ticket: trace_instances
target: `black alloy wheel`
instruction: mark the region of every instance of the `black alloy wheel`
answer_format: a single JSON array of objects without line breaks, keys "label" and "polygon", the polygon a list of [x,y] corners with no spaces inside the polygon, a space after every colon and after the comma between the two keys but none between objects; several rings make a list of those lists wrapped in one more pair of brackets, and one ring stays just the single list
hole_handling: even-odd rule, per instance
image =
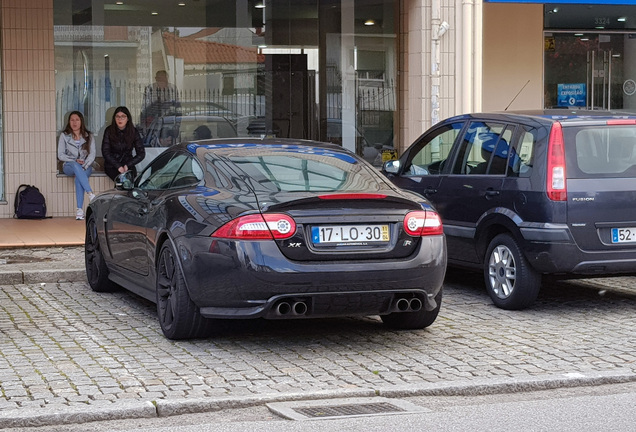
[{"label": "black alloy wheel", "polygon": [[95,217],[94,213],[91,213],[86,222],[86,229],[84,249],[85,257],[85,265],[88,282],[94,292],[113,292],[120,287],[109,279],[109,271],[107,266],[100,246]]},{"label": "black alloy wheel", "polygon": [[170,242],[166,241],[161,248],[157,266],[156,301],[159,321],[162,331],[167,338],[175,340],[204,337],[209,334],[210,320],[201,316],[198,308],[190,299],[183,274],[176,254]]}]

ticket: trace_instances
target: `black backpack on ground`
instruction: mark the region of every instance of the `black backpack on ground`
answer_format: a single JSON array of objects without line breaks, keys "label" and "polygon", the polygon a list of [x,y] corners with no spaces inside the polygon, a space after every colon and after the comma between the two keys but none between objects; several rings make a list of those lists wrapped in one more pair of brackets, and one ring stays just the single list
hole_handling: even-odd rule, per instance
[{"label": "black backpack on ground", "polygon": [[14,217],[20,219],[39,219],[46,218],[46,203],[44,197],[37,187],[30,185],[22,184],[17,189],[14,203],[15,213]]}]

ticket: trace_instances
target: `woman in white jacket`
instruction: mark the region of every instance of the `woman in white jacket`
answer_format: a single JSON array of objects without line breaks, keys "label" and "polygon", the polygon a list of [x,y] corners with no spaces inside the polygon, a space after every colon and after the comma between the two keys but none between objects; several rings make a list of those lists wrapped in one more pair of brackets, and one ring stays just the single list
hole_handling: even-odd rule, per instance
[{"label": "woman in white jacket", "polygon": [[58,145],[58,159],[63,162],[63,170],[64,174],[75,177],[75,187],[77,207],[76,214],[76,219],[80,220],[84,219],[83,203],[84,203],[84,193],[88,194],[90,201],[95,197],[88,179],[92,172],[92,165],[95,159],[96,151],[95,139],[92,133],[86,129],[84,118],[81,112],[77,111],[73,111],[69,116],[66,127],[60,135]]}]

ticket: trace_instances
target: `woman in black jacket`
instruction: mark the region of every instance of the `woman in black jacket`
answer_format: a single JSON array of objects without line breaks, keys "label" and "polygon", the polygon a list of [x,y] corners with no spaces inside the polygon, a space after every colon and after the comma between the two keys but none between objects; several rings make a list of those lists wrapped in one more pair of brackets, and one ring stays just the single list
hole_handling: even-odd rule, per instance
[{"label": "woman in black jacket", "polygon": [[125,106],[120,106],[115,109],[111,124],[105,130],[102,143],[102,154],[105,161],[104,168],[107,175],[114,180],[120,174],[128,171],[132,172],[134,178],[137,174],[135,166],[145,158],[145,149],[142,142],[140,134],[133,124],[130,112]]}]

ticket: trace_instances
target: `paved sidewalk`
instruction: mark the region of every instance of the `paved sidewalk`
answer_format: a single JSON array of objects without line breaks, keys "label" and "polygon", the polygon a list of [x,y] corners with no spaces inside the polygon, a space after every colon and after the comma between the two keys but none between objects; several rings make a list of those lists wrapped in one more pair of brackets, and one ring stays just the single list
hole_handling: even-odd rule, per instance
[{"label": "paved sidewalk", "polygon": [[[0,278],[0,338],[0,428],[66,424],[100,420],[163,416],[258,405],[268,402],[324,398],[384,396],[394,398],[423,395],[481,394],[636,381],[636,284],[633,277],[553,283],[546,286],[534,308],[514,313],[495,308],[472,274],[449,273],[442,310],[437,321],[428,330],[395,332],[382,327],[378,317],[290,322],[229,322],[208,339],[176,342],[164,339],[158,324],[155,305],[125,291],[107,294],[93,293],[85,282],[82,247],[25,250],[0,251]],[[16,273],[21,273],[19,281],[3,282]]]}]

